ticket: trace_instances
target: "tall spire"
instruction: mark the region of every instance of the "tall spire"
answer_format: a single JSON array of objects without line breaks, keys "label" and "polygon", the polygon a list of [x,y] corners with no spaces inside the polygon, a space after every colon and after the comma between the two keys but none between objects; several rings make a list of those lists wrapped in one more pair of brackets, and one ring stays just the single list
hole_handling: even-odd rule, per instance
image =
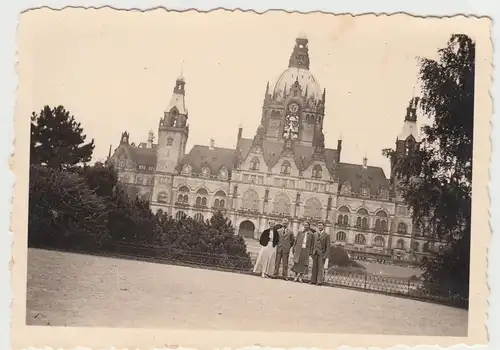
[{"label": "tall spire", "polygon": [[405,117],[405,121],[416,122],[417,118],[417,114],[416,113],[419,101],[419,97],[412,97],[409,102],[409,104],[407,108],[406,116]]},{"label": "tall spire", "polygon": [[289,68],[293,67],[300,68],[309,69],[310,61],[308,51],[308,39],[304,35],[300,35],[300,36],[296,38],[296,43],[292,53],[289,60]]},{"label": "tall spire", "polygon": [[419,101],[419,97],[412,97],[409,101],[406,111],[404,122],[402,130],[398,136],[396,140],[405,140],[411,135],[416,139],[418,139],[417,116],[417,109]]}]

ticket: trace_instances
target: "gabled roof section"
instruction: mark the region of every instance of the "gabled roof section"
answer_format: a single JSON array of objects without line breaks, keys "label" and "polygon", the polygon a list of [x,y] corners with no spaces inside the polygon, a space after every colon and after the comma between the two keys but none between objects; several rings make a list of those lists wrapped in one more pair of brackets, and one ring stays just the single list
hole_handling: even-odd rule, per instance
[{"label": "gabled roof section", "polygon": [[370,193],[373,195],[378,195],[380,187],[382,186],[389,191],[389,181],[386,177],[382,167],[367,166],[365,169],[361,164],[340,163],[338,168],[339,178],[339,185],[343,185],[346,181],[350,183],[352,192],[360,193],[362,184],[365,183],[370,189]]},{"label": "gabled roof section", "polygon": [[152,166],[156,166],[156,144],[153,148],[139,147],[135,147],[125,144],[121,144],[117,150],[115,150],[115,155],[122,150],[128,157],[132,159],[132,161],[138,165]]},{"label": "gabled roof section", "polygon": [[[263,140],[263,156],[267,165],[271,167],[277,164],[281,156],[283,148],[283,143],[269,140]],[[301,172],[307,169],[313,160],[314,148],[313,146],[299,145],[294,145],[294,159],[297,167]],[[326,164],[331,175],[334,173],[334,167],[337,156],[337,150],[333,149],[325,149]],[[252,146],[252,140],[243,138],[239,140],[239,147],[241,151],[241,156],[243,160],[247,158]]]},{"label": "gabled roof section", "polygon": [[201,173],[202,165],[208,164],[213,175],[216,175],[218,171],[222,166],[226,166],[230,171],[233,167],[233,165],[235,150],[231,149],[215,147],[211,148],[209,146],[195,145],[188,154],[185,155],[177,167],[178,170],[181,170],[183,166],[187,164],[191,165],[193,173]]}]

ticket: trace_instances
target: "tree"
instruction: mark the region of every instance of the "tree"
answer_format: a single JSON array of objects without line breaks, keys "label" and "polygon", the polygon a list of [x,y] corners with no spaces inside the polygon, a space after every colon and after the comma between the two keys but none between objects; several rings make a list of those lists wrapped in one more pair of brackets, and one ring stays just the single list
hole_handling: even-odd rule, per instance
[{"label": "tree", "polygon": [[422,127],[422,138],[419,145],[405,156],[398,156],[395,150],[384,150],[384,154],[391,159],[398,182],[397,188],[407,204],[412,208],[414,222],[422,228],[423,233],[432,239],[448,241],[447,248],[436,253],[424,263],[424,272],[423,277],[432,282],[438,283],[443,293],[457,295],[467,299],[469,292],[470,241],[471,227],[471,199],[474,99],[475,55],[475,44],[467,35],[452,35],[446,46],[438,51],[439,60],[420,59],[421,66],[419,76],[422,89],[420,108],[424,114],[430,118],[431,123]]},{"label": "tree", "polygon": [[99,245],[108,238],[107,223],[107,210],[105,202],[90,189],[78,173],[44,167],[39,165],[30,165],[29,192],[28,241],[29,246],[61,248],[92,248]]},{"label": "tree", "polygon": [[62,105],[51,109],[49,106],[45,106],[38,115],[34,111],[31,118],[30,163],[44,165],[51,168],[60,169],[70,168],[81,163],[85,164],[91,160],[94,147],[94,139],[85,144],[86,137],[80,124],[75,119]]}]

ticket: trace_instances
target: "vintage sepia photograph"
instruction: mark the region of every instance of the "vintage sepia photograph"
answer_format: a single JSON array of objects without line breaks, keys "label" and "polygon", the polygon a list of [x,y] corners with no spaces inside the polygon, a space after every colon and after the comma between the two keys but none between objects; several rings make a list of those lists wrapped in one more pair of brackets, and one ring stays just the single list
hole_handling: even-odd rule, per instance
[{"label": "vintage sepia photograph", "polygon": [[[262,14],[241,11],[177,12],[160,9],[145,12],[74,8],[57,11],[44,8],[22,13],[18,35],[18,95],[15,169],[17,180],[15,221],[14,280],[22,291],[15,303],[21,329],[70,334],[83,347],[91,341],[93,329],[156,329],[272,333],[306,334],[351,335],[342,345],[355,345],[358,336],[379,336],[412,336],[461,343],[486,341],[486,252],[490,234],[488,208],[491,49],[490,20],[477,18],[419,18],[406,15],[339,16],[319,13],[303,14],[272,11]],[[385,345],[407,344],[404,337]],[[38,343],[22,340],[23,345],[55,345]]]}]

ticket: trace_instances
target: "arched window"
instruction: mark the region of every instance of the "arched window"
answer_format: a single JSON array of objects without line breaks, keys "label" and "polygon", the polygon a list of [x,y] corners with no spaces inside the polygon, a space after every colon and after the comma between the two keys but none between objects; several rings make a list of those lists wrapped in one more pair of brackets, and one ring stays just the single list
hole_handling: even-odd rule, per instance
[{"label": "arched window", "polygon": [[427,242],[423,244],[423,252],[428,252],[430,251],[429,242]]},{"label": "arched window", "polygon": [[143,180],[142,176],[137,176],[136,179],[136,183],[141,185],[143,184]]},{"label": "arched window", "polygon": [[180,192],[184,192],[186,193],[190,192],[189,188],[186,186],[181,186],[178,191]]},{"label": "arched window", "polygon": [[419,252],[419,248],[420,248],[419,242],[415,241],[412,244],[412,250],[415,252]]},{"label": "arched window", "polygon": [[359,234],[355,236],[355,244],[362,245],[366,244],[366,239],[364,235],[360,234]]},{"label": "arched window", "polygon": [[167,201],[167,193],[165,192],[160,192],[159,194],[158,192],[157,198],[157,202],[164,203],[168,202]]},{"label": "arched window", "polygon": [[379,236],[375,237],[374,241],[374,245],[378,247],[384,247],[385,243],[385,241],[383,237]]},{"label": "arched window", "polygon": [[379,210],[376,214],[377,217],[386,218],[387,218],[388,215],[387,214],[384,210]]},{"label": "arched window", "polygon": [[[375,230],[379,232],[387,232],[387,220],[385,219],[379,219],[377,218],[375,222]],[[381,213],[385,214],[386,213],[382,211],[376,214],[380,217],[382,216],[378,214]]]},{"label": "arched window", "polygon": [[197,221],[202,222],[204,219],[203,215],[200,213],[198,213],[194,215],[194,219]]},{"label": "arched window", "polygon": [[366,216],[369,214],[367,210],[364,208],[360,208],[357,212],[358,214]]},{"label": "arched window", "polygon": [[181,211],[178,211],[176,214],[175,218],[177,219],[175,220],[181,220],[186,218],[186,216],[185,212]]},{"label": "arched window", "polygon": [[176,109],[172,109],[170,112],[170,126],[176,127],[177,126],[178,118],[178,113]]},{"label": "arched window", "polygon": [[196,205],[199,206],[207,206],[207,199],[208,193],[206,189],[202,188],[200,188],[197,192]]},{"label": "arched window", "polygon": [[349,217],[347,214],[351,211],[345,206],[341,206],[338,210],[339,214],[340,213],[337,217],[337,224],[341,226],[348,226],[349,224]]},{"label": "arched window", "polygon": [[337,231],[336,237],[336,241],[346,241],[346,233],[341,231],[339,231],[338,233]]},{"label": "arched window", "polygon": [[345,206],[341,206],[338,210],[338,212],[343,213],[348,213],[350,212],[349,208]]},{"label": "arched window", "polygon": [[368,229],[369,225],[368,224],[368,218],[364,217],[362,220],[361,228],[362,227],[364,229]]},{"label": "arched window", "polygon": [[337,224],[341,226],[348,226],[349,224],[349,219],[348,215],[343,214],[339,214],[337,218]]},{"label": "arched window", "polygon": [[318,164],[317,164],[313,167],[312,172],[312,178],[315,179],[321,179],[322,177],[322,167]]},{"label": "arched window", "polygon": [[397,249],[404,249],[405,247],[405,243],[403,239],[399,239],[397,242]]},{"label": "arched window", "polygon": [[248,209],[257,210],[259,209],[259,198],[257,192],[251,189],[249,189],[243,194],[241,207],[244,209]]},{"label": "arched window", "polygon": [[406,224],[402,222],[401,221],[398,225],[398,233],[401,233],[406,234],[408,230],[408,228]]},{"label": "arched window", "polygon": [[289,161],[284,160],[281,166],[281,174],[284,175],[290,175],[291,173],[291,166],[289,162]]},{"label": "arched window", "polygon": [[188,204],[189,200],[188,199],[188,195],[186,194],[182,194],[182,193],[178,195],[177,202],[183,204]]},{"label": "arched window", "polygon": [[356,220],[356,227],[361,228],[367,229],[368,227],[368,219],[365,217],[362,216],[368,216],[368,212],[365,208],[361,208],[357,210],[357,214],[359,215]]},{"label": "arched window", "polygon": [[304,216],[308,217],[317,218],[321,218],[322,216],[322,207],[321,203],[317,198],[313,197],[306,200],[304,208]]},{"label": "arched window", "polygon": [[259,171],[260,167],[260,162],[258,158],[253,158],[250,162],[250,170],[255,171]]},{"label": "arched window", "polygon": [[226,200],[222,199],[226,197],[226,193],[224,191],[220,190],[219,190],[215,193],[214,208],[224,208],[225,206],[225,201]]},{"label": "arched window", "polygon": [[291,205],[291,201],[289,197],[285,194],[281,193],[276,195],[273,201],[273,213],[281,213],[286,215],[290,215]]}]

